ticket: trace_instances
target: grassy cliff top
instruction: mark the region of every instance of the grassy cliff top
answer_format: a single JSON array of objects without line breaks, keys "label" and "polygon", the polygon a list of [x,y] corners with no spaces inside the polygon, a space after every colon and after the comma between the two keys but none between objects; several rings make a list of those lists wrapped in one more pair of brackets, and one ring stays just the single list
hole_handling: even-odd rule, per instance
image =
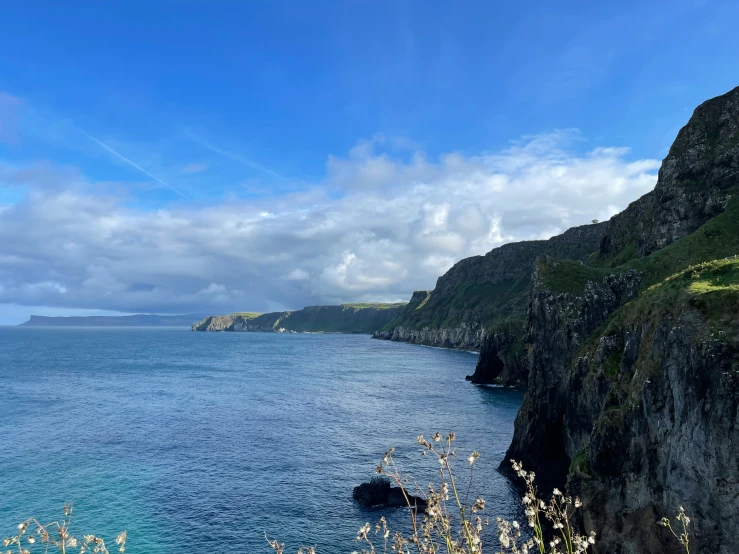
[{"label": "grassy cliff top", "polygon": [[234,316],[240,316],[249,319],[255,318],[260,316],[264,314],[254,312],[235,312],[230,315]]},{"label": "grassy cliff top", "polygon": [[563,261],[539,263],[539,274],[544,284],[555,293],[567,293],[578,294],[583,292],[588,281],[599,281],[606,275],[619,273],[632,269],[643,271],[646,275],[645,284],[648,286],[659,282],[687,267],[709,261],[732,256],[739,254],[739,199],[734,199],[723,213],[703,225],[690,235],[644,258],[630,260],[614,268],[591,267],[576,261]]},{"label": "grassy cliff top", "polygon": [[693,265],[648,288],[634,300],[623,307],[611,318],[601,335],[606,335],[635,322],[657,323],[667,315],[677,316],[687,308],[694,308],[702,313],[710,325],[725,328],[739,328],[739,255],[729,258]]},{"label": "grassy cliff top", "polygon": [[382,303],[379,302],[375,303],[355,303],[341,304],[342,307],[345,307],[357,309],[365,309],[369,308],[380,309],[401,308],[407,304],[405,302],[391,303]]}]

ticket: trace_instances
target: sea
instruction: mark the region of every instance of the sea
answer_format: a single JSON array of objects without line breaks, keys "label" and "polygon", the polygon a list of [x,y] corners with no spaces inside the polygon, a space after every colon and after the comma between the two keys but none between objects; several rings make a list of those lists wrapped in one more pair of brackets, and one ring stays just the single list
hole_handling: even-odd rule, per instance
[{"label": "sea", "polygon": [[[473,386],[463,378],[474,371],[477,354],[376,340],[366,335],[251,333],[194,333],[182,328],[50,328],[0,327],[0,539],[15,533],[17,524],[31,516],[48,523],[60,519],[63,505],[73,502],[72,535],[97,534],[111,545],[117,533],[127,530],[127,553],[272,552],[264,536],[286,544],[285,552],[295,552],[303,544],[325,554],[362,550],[355,540],[358,528],[386,516],[392,530],[409,531],[407,509],[363,509],[352,500],[353,487],[371,478],[386,449],[393,447],[400,469],[423,486],[438,481],[439,463],[422,454],[416,436],[456,433],[454,467],[466,497],[483,496],[491,528],[484,535],[494,541],[495,517],[521,517],[516,487],[496,471],[512,436],[514,418],[524,396],[519,390]],[[481,454],[471,473],[466,458],[473,449]]]}]

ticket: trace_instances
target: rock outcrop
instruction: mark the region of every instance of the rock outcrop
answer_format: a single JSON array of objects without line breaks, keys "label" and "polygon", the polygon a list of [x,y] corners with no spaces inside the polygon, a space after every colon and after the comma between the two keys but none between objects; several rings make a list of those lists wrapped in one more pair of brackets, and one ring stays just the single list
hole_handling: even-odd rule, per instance
[{"label": "rock outcrop", "polygon": [[696,265],[651,289],[623,308],[579,353],[563,385],[565,401],[560,433],[566,458],[570,459],[567,488],[573,494],[579,494],[584,504],[584,525],[600,531],[598,552],[642,553],[646,552],[678,552],[673,539],[654,526],[664,516],[673,515],[681,504],[692,518],[693,551],[726,554],[739,552],[737,510],[739,506],[739,279],[739,258]]},{"label": "rock outcrop", "polygon": [[391,486],[390,480],[374,478],[371,482],[360,484],[353,489],[353,497],[356,502],[364,507],[408,507],[409,503],[413,507],[419,509],[425,509],[427,505],[426,500],[408,493],[404,494],[401,488]]},{"label": "rock outcrop", "polygon": [[567,452],[576,463],[569,474],[568,491],[581,496],[585,505],[585,527],[600,530],[598,551],[631,553],[680,551],[672,538],[655,525],[664,515],[672,516],[682,504],[692,519],[695,551],[722,554],[739,553],[737,511],[739,507],[739,415],[739,348],[735,335],[728,339],[711,330],[702,311],[686,306],[677,313],[665,314],[650,327],[638,320],[602,339],[597,350],[580,359],[567,387],[571,400],[566,407],[564,425]]},{"label": "rock outcrop", "polygon": [[521,387],[525,386],[528,380],[528,362],[523,337],[524,333],[523,326],[518,324],[503,324],[486,333],[484,337],[475,371],[472,375],[469,375],[465,378],[475,384],[498,384]]}]

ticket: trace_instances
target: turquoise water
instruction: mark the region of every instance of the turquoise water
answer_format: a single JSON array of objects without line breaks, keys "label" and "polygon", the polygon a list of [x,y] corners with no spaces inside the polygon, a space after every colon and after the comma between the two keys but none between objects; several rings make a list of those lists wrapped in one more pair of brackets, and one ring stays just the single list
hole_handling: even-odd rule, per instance
[{"label": "turquoise water", "polygon": [[302,544],[315,545],[325,554],[353,551],[357,528],[386,514],[395,529],[406,524],[405,513],[361,509],[351,499],[352,486],[368,479],[388,446],[396,446],[399,460],[423,482],[431,481],[436,469],[429,458],[421,457],[414,438],[421,433],[456,431],[460,450],[478,449],[481,453],[473,487],[487,498],[489,517],[518,514],[518,503],[511,485],[495,471],[512,436],[513,419],[523,397],[519,391],[474,387],[463,380],[475,367],[474,354],[372,340],[369,336],[241,333],[193,333],[179,329],[0,328],[0,536],[12,534],[16,524],[32,514],[49,521],[57,518],[65,502],[75,502],[74,532],[94,532],[110,538],[126,528],[129,553],[268,552],[263,533],[278,537],[292,551]]}]

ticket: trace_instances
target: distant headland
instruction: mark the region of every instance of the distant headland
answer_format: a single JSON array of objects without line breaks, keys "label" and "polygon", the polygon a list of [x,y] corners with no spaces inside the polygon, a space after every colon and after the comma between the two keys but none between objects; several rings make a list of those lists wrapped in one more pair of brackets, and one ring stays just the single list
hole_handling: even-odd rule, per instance
[{"label": "distant headland", "polygon": [[203,318],[203,314],[164,315],[143,314],[121,316],[78,316],[56,317],[31,315],[29,320],[19,326],[72,327],[134,327],[138,326],[153,327],[164,327],[168,326],[189,327],[195,322]]}]

